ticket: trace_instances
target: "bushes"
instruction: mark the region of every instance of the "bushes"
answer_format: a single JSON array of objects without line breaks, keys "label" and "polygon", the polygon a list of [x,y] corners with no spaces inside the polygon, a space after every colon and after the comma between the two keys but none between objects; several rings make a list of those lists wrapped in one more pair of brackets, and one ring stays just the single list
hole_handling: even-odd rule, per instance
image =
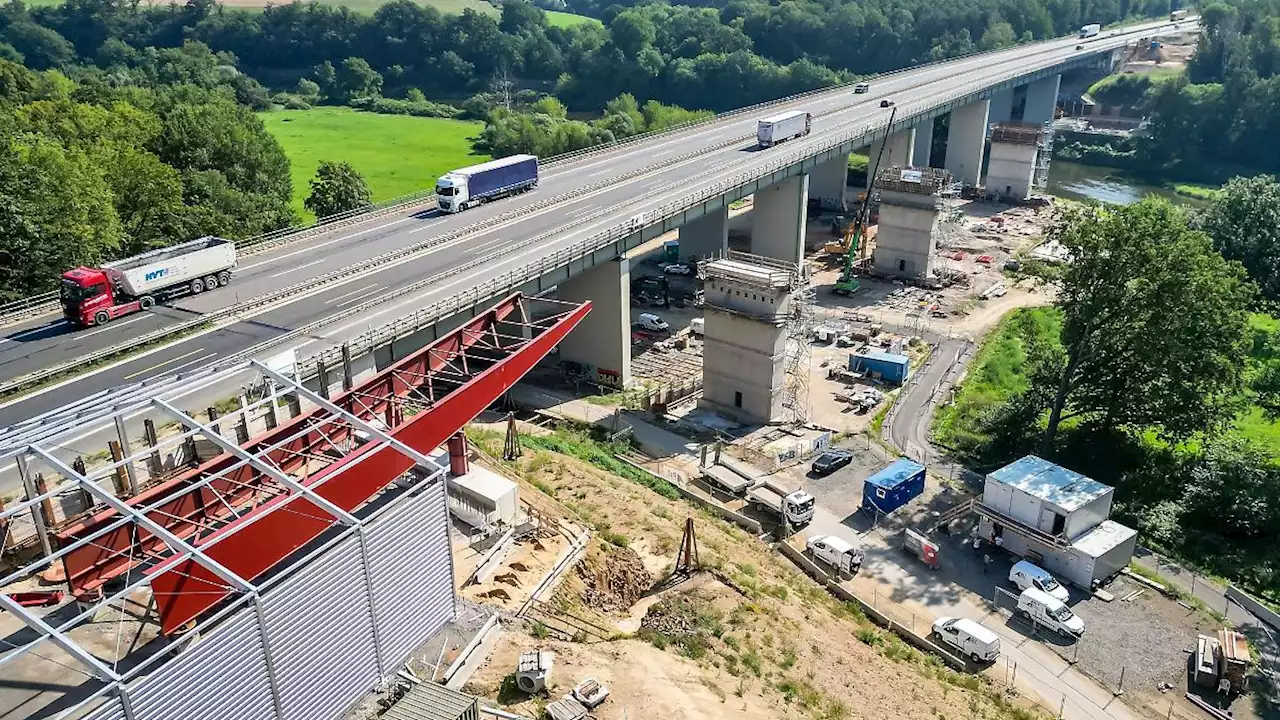
[{"label": "bushes", "polygon": [[462,110],[450,105],[423,100],[403,100],[370,96],[352,99],[348,104],[357,109],[382,114],[405,115],[423,117],[453,119],[458,118],[463,114]]}]

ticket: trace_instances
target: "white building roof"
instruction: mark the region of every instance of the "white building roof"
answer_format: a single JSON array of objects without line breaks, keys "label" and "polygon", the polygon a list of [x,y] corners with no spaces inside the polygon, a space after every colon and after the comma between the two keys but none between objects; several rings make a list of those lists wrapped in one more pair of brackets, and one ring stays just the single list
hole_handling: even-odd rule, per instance
[{"label": "white building roof", "polygon": [[1057,506],[1070,513],[1111,492],[1112,488],[1088,477],[1033,455],[1029,455],[992,473],[988,477],[1002,484],[1016,488],[1028,494]]},{"label": "white building roof", "polygon": [[472,464],[466,475],[451,478],[450,484],[456,487],[462,488],[477,496],[496,502],[516,492],[517,486],[514,482],[478,465]]},{"label": "white building roof", "polygon": [[1120,524],[1111,520],[1104,520],[1103,522],[1086,532],[1073,543],[1073,548],[1080,553],[1096,559],[1131,539],[1138,534],[1136,530]]}]

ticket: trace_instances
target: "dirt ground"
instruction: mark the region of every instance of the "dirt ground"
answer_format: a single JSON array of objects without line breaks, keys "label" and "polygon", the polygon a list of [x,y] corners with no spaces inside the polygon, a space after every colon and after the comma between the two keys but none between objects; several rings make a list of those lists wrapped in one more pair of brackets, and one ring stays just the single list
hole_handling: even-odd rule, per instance
[{"label": "dirt ground", "polygon": [[[486,664],[473,679],[468,689],[515,712],[529,714],[587,677],[596,677],[610,687],[613,696],[596,713],[601,719],[629,717],[712,718],[845,717],[944,718],[1011,716],[1012,709],[985,680],[953,673],[869,624],[859,613],[837,602],[757,539],[680,501],[670,499],[629,480],[606,474],[572,459],[541,453],[504,472],[523,477],[521,494],[543,487],[565,510],[595,529],[594,543],[606,542],[633,551],[661,588],[673,565],[687,516],[693,518],[701,567],[710,572],[643,598],[630,608],[607,611],[587,605],[571,572],[550,606],[617,631],[607,640],[576,643],[547,637],[535,627],[510,625]],[[541,647],[558,652],[552,694],[541,699],[516,696],[504,684],[519,653]],[[501,438],[479,439],[487,451],[495,450]]]}]

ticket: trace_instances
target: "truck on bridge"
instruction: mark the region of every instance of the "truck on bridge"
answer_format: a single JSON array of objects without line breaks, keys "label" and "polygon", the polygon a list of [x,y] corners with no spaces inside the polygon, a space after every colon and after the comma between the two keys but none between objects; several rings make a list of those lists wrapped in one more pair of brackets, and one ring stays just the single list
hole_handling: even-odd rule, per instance
[{"label": "truck on bridge", "polygon": [[78,267],[62,274],[60,297],[64,315],[72,324],[82,327],[101,325],[121,316],[152,308],[156,302],[183,292],[197,294],[229,283],[237,260],[236,248],[231,241],[212,236],[207,237],[104,264],[99,268]]},{"label": "truck on bridge", "polygon": [[786,141],[806,136],[811,132],[812,120],[811,114],[805,111],[790,111],[758,120],[757,129],[757,139],[759,147],[768,148]]},{"label": "truck on bridge", "polygon": [[1188,12],[1185,10],[1175,10],[1170,13],[1170,21],[1175,22],[1183,20],[1187,17]]},{"label": "truck on bridge", "polygon": [[527,191],[538,184],[538,160],[534,155],[520,154],[450,171],[437,180],[436,197],[438,210],[455,213],[488,201]]},{"label": "truck on bridge", "polygon": [[1097,23],[1089,24],[1080,27],[1079,36],[1082,39],[1096,36],[1100,33],[1101,25]]}]

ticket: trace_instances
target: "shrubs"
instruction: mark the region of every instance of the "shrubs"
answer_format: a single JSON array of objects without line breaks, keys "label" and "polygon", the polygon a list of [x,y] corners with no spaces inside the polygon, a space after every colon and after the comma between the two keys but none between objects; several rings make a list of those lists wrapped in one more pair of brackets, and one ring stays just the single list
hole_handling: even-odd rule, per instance
[{"label": "shrubs", "polygon": [[423,100],[403,100],[370,96],[352,99],[348,104],[357,109],[382,114],[407,115],[413,116],[452,119],[460,117],[464,111],[450,105]]}]

